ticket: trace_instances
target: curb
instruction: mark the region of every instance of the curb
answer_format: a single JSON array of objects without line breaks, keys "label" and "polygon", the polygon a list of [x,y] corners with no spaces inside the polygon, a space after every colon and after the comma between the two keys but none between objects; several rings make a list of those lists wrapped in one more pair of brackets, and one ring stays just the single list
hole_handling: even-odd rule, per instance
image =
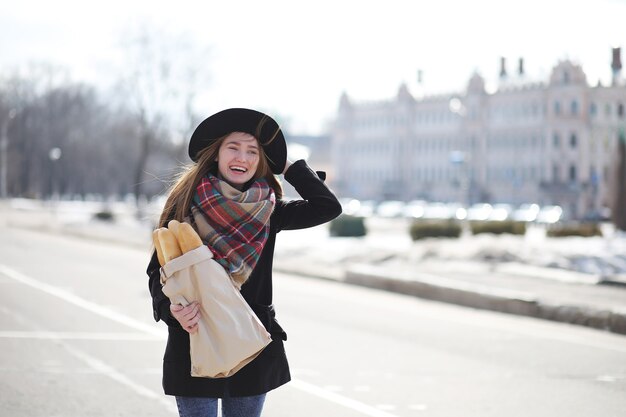
[{"label": "curb", "polygon": [[469,307],[543,319],[589,327],[626,335],[626,313],[592,307],[573,305],[559,305],[542,300],[533,294],[502,289],[496,289],[440,277],[432,277],[422,274],[412,275],[410,279],[404,279],[396,276],[392,277],[363,270],[357,266],[347,270],[344,282],[414,296],[421,298],[455,304]]},{"label": "curb", "polygon": [[[332,268],[320,269],[320,264],[308,269],[303,263],[275,262],[274,267],[276,271],[355,285],[468,307],[542,319],[588,327],[626,335],[626,312],[622,312],[577,305],[561,305],[542,300],[534,294],[530,293],[467,283],[468,282],[427,274],[404,274],[396,272],[391,276],[382,272],[372,272],[372,266],[351,265],[345,271]],[[316,274],[302,272],[307,270],[316,271]]]}]

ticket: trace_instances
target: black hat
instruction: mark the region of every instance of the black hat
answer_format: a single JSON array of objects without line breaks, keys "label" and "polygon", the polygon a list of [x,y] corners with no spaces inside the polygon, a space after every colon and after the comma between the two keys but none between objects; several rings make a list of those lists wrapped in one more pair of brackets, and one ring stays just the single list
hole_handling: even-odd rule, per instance
[{"label": "black hat", "polygon": [[192,134],[189,145],[189,156],[196,163],[198,159],[198,153],[219,138],[233,132],[243,132],[255,136],[261,145],[269,161],[270,168],[275,175],[283,172],[286,163],[287,151],[285,139],[281,129],[275,120],[263,113],[253,110],[242,108],[231,108],[219,112],[202,121]]}]

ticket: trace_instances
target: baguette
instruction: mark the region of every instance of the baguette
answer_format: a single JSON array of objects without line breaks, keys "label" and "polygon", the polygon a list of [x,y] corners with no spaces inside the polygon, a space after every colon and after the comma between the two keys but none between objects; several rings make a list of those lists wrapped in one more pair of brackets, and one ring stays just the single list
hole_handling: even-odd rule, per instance
[{"label": "baguette", "polygon": [[176,220],[170,220],[167,225],[167,228],[172,231],[178,239],[180,222]]},{"label": "baguette", "polygon": [[190,224],[182,222],[184,223],[179,223],[177,236],[180,246],[182,253],[186,253],[203,245],[203,243],[200,237]]},{"label": "baguette", "polygon": [[161,266],[165,265],[165,260],[161,246],[158,236],[158,229],[155,229],[152,234],[153,243],[155,247],[157,254],[158,261]]},{"label": "baguette", "polygon": [[182,252],[178,243],[176,237],[173,232],[168,229],[163,227],[163,228],[158,229],[158,239],[160,243],[163,253],[164,261],[166,263],[182,255]]}]

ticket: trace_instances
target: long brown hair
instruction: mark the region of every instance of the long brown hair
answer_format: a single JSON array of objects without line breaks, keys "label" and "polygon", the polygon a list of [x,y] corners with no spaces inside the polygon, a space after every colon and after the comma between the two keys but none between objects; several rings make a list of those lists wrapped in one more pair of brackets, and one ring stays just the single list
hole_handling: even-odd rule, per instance
[{"label": "long brown hair", "polygon": [[[196,189],[202,178],[210,173],[217,174],[217,165],[216,160],[218,156],[220,147],[228,135],[225,135],[216,140],[198,153],[198,161],[183,168],[175,180],[169,191],[167,199],[162,213],[159,220],[159,227],[166,227],[169,220],[175,219],[181,221],[190,214],[191,203]],[[259,162],[255,174],[251,180],[246,184],[246,188],[253,182],[260,178],[265,178],[272,189],[273,189],[277,199],[281,199],[283,195],[282,187],[276,176],[272,172],[265,153],[261,145],[259,149]]]}]

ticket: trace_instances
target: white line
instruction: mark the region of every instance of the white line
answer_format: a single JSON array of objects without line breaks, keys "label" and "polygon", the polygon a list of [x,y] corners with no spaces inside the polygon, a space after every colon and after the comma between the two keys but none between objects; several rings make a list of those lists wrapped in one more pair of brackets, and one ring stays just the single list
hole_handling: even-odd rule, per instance
[{"label": "white line", "polygon": [[177,412],[176,407],[162,395],[155,392],[141,385],[136,383],[112,367],[82,351],[62,342],[59,340],[63,347],[73,355],[81,360],[94,370],[104,375],[125,386],[141,396],[157,401],[167,408],[171,412]]},{"label": "white line", "polygon": [[[94,313],[159,338],[165,338],[164,333],[155,328],[124,315],[105,308],[68,292],[24,275],[4,265],[0,265],[0,273],[29,286],[55,296]],[[371,417],[398,417],[392,414],[385,412],[368,405],[297,379],[293,379],[288,386],[292,387]],[[165,404],[170,408],[171,404],[162,396],[135,383],[113,368],[81,351],[69,346],[58,339],[56,340],[61,343],[73,354],[88,364],[92,368],[129,387],[139,394],[150,398],[154,398]]]},{"label": "white line", "polygon": [[162,338],[142,333],[116,332],[62,332],[40,331],[0,331],[0,338],[25,339],[63,340],[95,340],[118,341],[161,341]]},{"label": "white line", "polygon": [[160,338],[165,341],[167,335],[164,331],[117,312],[84,299],[69,292],[29,277],[9,267],[0,264],[0,272],[10,278],[44,292],[57,297],[91,312],[111,320]]},{"label": "white line", "polygon": [[296,379],[292,379],[290,383],[286,386],[292,387],[327,400],[335,403],[370,417],[397,417],[397,416],[352,399],[324,389],[309,383]]},{"label": "white line", "polygon": [[[58,338],[51,337],[50,340],[61,346],[71,354],[85,363],[91,368],[97,372],[129,388],[136,393],[142,396],[159,402],[170,411],[177,414],[177,410],[175,406],[163,396],[145,387],[134,382],[130,379],[119,372],[114,368],[82,351],[64,342]],[[0,306],[0,310],[3,314],[12,315],[17,321],[29,326],[35,326],[30,321],[16,312]],[[38,331],[30,333],[46,333],[50,336],[60,333]]]}]

